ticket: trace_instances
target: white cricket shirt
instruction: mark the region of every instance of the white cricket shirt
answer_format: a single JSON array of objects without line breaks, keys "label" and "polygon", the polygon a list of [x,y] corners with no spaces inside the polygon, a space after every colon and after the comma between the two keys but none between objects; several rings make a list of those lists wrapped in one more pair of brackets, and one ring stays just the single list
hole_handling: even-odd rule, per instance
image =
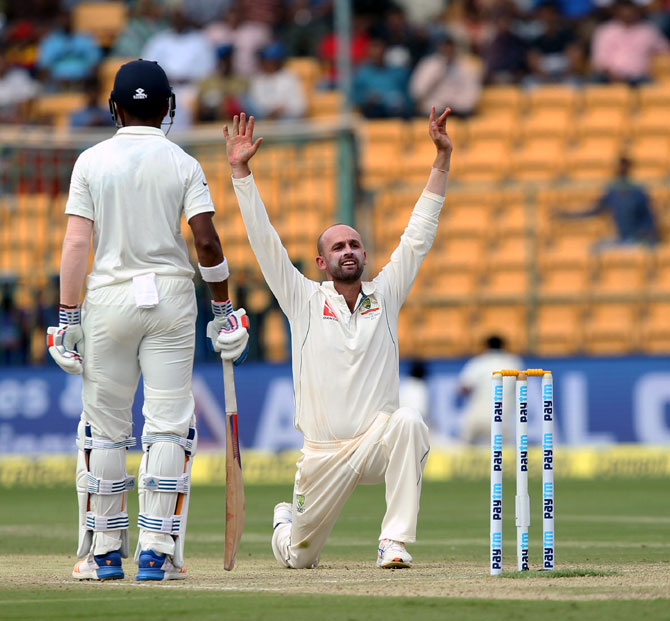
[{"label": "white cricket shirt", "polygon": [[138,275],[153,272],[159,275],[193,277],[194,271],[190,263],[187,247],[181,232],[181,217],[183,212],[187,220],[200,213],[215,211],[201,165],[177,145],[168,140],[161,129],[150,127],[128,127],[119,129],[114,136],[84,151],[77,160],[73,169],[65,214],[85,217],[93,221],[93,242],[94,258],[92,270],[87,279],[88,290],[126,281]]},{"label": "white cricket shirt", "polygon": [[349,309],[343,296],[337,293],[331,281],[319,283],[307,279],[293,266],[275,230],[270,223],[252,175],[233,182],[250,243],[269,286],[290,322],[294,388],[296,405],[295,426],[310,441],[322,442],[349,439],[364,433],[380,411],[391,415],[398,408],[399,378],[397,328],[399,310],[409,292],[422,261],[433,242],[444,197],[424,191],[413,210],[409,223],[388,263],[372,282],[364,282],[353,313]]}]

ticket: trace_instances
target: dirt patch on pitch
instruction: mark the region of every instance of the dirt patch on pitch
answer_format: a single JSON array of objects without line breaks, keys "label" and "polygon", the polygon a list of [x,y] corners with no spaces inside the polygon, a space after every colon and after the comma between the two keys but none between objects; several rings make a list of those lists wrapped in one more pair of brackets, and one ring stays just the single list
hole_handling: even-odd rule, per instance
[{"label": "dirt patch on pitch", "polygon": [[588,569],[614,571],[613,575],[557,578],[541,577],[515,579],[487,576],[487,566],[480,564],[422,564],[408,570],[379,570],[372,563],[344,562],[325,563],[314,570],[289,570],[280,568],[268,561],[240,561],[232,572],[224,572],[222,560],[190,559],[188,579],[182,582],[152,583],[135,583],[132,565],[126,579],[102,584],[89,582],[79,583],[69,578],[75,558],[26,556],[2,556],[0,560],[0,589],[35,587],[40,589],[105,588],[160,588],[217,591],[339,594],[346,595],[448,597],[482,599],[603,600],[612,599],[653,599],[670,597],[670,563],[639,564],[613,567],[589,566]]}]

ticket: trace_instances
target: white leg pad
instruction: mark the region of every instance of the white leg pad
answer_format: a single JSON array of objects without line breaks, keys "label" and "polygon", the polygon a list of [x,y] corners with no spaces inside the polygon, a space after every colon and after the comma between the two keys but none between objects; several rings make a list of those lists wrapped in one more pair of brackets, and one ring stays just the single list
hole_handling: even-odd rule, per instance
[{"label": "white leg pad", "polygon": [[83,558],[90,552],[94,554],[102,554],[119,549],[123,558],[128,556],[128,537],[127,490],[134,488],[135,478],[126,474],[126,461],[127,447],[135,445],[135,438],[130,438],[117,442],[103,438],[93,438],[90,425],[80,422],[77,443],[79,449],[76,480],[79,509],[79,543],[77,552],[78,558]]},{"label": "white leg pad", "polygon": [[139,501],[138,525],[140,532],[135,558],[138,562],[140,551],[150,549],[156,552],[171,555],[174,566],[181,568],[184,562],[184,542],[190,493],[190,476],[192,460],[197,444],[197,434],[195,428],[190,428],[186,438],[170,434],[154,434],[141,437],[145,452],[141,461],[138,479]]}]

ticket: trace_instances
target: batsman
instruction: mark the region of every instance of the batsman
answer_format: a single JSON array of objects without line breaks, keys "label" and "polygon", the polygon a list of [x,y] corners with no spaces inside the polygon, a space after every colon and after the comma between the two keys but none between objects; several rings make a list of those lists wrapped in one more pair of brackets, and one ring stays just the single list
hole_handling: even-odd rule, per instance
[{"label": "batsman", "polygon": [[[190,470],[198,443],[191,386],[195,338],[196,302],[193,281],[194,272],[181,230],[181,219],[184,215],[193,233],[201,275],[211,288],[214,318],[207,327],[214,348],[225,358],[240,364],[245,358],[248,339],[243,308],[235,311],[228,296],[229,269],[211,218],[215,208],[200,164],[167,138],[161,128],[162,118],[174,116],[175,100],[164,70],[155,62],[136,60],[123,65],[116,74],[109,108],[119,128],[114,136],[84,151],[74,164],[65,212],[69,216],[61,257],[59,326],[47,329],[49,352],[58,365],[68,373],[82,375],[82,414],[78,428],[76,486],[79,505],[79,559],[71,575],[78,580],[107,580],[124,578],[122,559],[129,556],[127,494],[136,481],[126,473],[126,452],[137,443],[132,434],[132,404],[141,373],[144,392],[142,446],[144,452],[138,474],[139,510],[139,538],[134,560],[138,563],[137,580],[185,579],[184,547],[190,492]],[[80,300],[93,239],[93,262],[82,307]]]},{"label": "batsman", "polygon": [[280,502],[274,509],[272,549],[279,563],[292,568],[312,568],[318,565],[320,554],[342,508],[357,484],[386,483],[386,512],[382,522],[376,564],[382,568],[407,568],[413,561],[404,544],[415,541],[423,470],[429,451],[428,430],[419,411],[409,407],[399,407],[398,313],[410,290],[422,262],[434,240],[445,197],[452,145],[446,132],[447,108],[438,118],[433,107],[426,127],[437,151],[427,184],[412,212],[409,223],[388,263],[373,280],[361,280],[368,259],[360,234],[350,226],[334,223],[318,238],[316,264],[325,276],[324,283],[308,280],[293,265],[270,221],[248,164],[260,146],[263,138],[253,139],[254,117],[234,116],[231,135],[224,126],[227,155],[232,171],[233,185],[251,245],[267,282],[290,323],[295,404],[295,426],[305,437],[297,467],[292,503]]}]

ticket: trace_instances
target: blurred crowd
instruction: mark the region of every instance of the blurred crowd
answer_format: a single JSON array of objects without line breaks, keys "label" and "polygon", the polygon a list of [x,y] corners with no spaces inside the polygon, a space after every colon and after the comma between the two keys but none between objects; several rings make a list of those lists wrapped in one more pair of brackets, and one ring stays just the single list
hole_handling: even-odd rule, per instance
[{"label": "blurred crowd", "polygon": [[[79,0],[0,0],[0,123],[36,122],[30,104],[42,94],[70,91],[87,93],[83,107],[71,114],[70,126],[97,126],[111,123],[98,79],[101,63],[110,58],[143,58],[157,60],[166,70],[180,103],[177,125],[223,120],[244,109],[263,119],[298,119],[307,113],[309,93],[287,59],[307,56],[318,60],[320,68],[316,89],[333,89],[337,82],[334,0],[128,0],[125,23],[107,45],[85,30],[73,28],[73,15]],[[488,84],[516,84],[529,89],[542,84],[573,84],[623,82],[636,85],[649,81],[653,56],[670,51],[670,0],[353,0],[351,55],[353,63],[352,103],[368,118],[407,117],[426,114],[432,104],[451,107],[456,115],[467,117],[475,112],[482,87]]]}]

